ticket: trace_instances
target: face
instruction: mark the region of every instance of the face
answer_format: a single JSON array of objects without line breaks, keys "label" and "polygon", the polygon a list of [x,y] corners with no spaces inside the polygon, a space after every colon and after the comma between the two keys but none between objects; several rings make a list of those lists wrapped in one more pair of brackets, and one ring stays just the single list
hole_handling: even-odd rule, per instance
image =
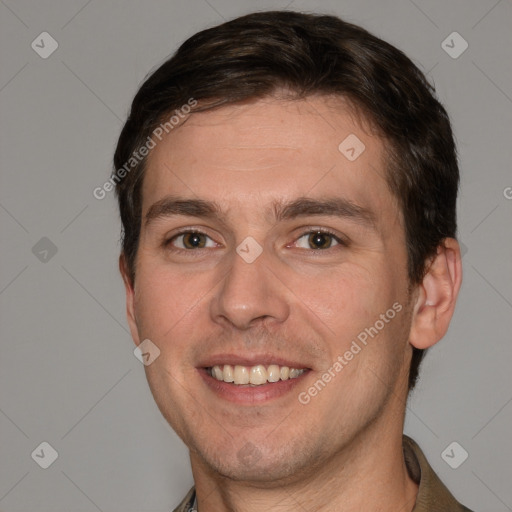
[{"label": "face", "polygon": [[347,449],[372,428],[402,431],[400,419],[407,388],[407,373],[411,350],[408,341],[410,325],[406,247],[400,211],[385,182],[384,141],[358,122],[342,99],[319,97],[293,101],[270,99],[191,115],[187,121],[156,145],[149,158],[143,188],[142,224],[134,287],[128,284],[128,312],[135,343],[148,339],[161,350],[158,358],[146,368],[147,379],[162,414],[190,448],[192,462],[234,479],[273,482],[312,470]]}]

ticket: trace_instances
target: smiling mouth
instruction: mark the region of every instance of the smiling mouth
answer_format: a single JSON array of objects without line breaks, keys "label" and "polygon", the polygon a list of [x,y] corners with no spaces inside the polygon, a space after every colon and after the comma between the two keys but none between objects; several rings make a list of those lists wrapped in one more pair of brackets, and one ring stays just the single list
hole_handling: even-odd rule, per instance
[{"label": "smiling mouth", "polygon": [[260,364],[252,366],[234,365],[216,365],[212,367],[206,367],[205,370],[210,376],[219,381],[239,386],[259,386],[280,381],[284,381],[297,378],[309,369],[307,368],[292,368],[275,364],[271,364],[267,366]]}]

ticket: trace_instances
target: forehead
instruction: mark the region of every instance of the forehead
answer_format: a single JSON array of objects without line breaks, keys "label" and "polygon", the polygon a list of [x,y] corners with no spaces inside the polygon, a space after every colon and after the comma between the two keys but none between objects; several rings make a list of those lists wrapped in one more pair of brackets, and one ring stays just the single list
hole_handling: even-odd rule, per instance
[{"label": "forehead", "polygon": [[249,104],[233,105],[190,115],[186,122],[171,132],[158,143],[149,156],[143,190],[143,216],[153,204],[169,194],[209,200],[241,211],[257,208],[266,208],[276,200],[290,201],[297,197],[317,197],[337,195],[362,206],[372,206],[378,214],[396,208],[386,183],[384,141],[370,130],[369,126],[342,98],[322,97],[311,97],[300,100],[283,100],[267,98]]}]

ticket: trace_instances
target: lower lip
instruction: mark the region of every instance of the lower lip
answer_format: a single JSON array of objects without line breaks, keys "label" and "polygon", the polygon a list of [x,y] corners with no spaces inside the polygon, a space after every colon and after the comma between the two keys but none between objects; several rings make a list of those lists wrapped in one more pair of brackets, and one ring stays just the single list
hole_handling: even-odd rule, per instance
[{"label": "lower lip", "polygon": [[203,380],[210,389],[218,396],[233,403],[251,405],[258,404],[282,397],[290,393],[294,388],[300,384],[309,372],[309,369],[299,376],[285,381],[280,380],[274,383],[269,383],[257,386],[245,385],[236,385],[218,380],[211,376],[205,368],[199,368],[198,370]]}]

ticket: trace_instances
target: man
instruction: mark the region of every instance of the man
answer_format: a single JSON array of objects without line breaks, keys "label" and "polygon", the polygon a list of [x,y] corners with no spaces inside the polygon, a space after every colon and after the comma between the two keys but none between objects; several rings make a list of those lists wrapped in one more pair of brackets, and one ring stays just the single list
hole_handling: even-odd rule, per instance
[{"label": "man", "polygon": [[126,286],[128,319],[134,341],[145,354],[147,379],[160,411],[188,447],[195,484],[176,511],[220,512],[225,511],[466,511],[440,482],[414,440],[402,435],[407,395],[414,386],[423,352],[442,338],[449,326],[461,282],[461,258],[456,236],[456,199],[459,175],[449,118],[423,75],[402,52],[362,29],[334,17],[285,12],[265,12],[245,16],[194,35],[144,83],[137,94],[116,148],[114,174],[124,232],[120,268]]}]

